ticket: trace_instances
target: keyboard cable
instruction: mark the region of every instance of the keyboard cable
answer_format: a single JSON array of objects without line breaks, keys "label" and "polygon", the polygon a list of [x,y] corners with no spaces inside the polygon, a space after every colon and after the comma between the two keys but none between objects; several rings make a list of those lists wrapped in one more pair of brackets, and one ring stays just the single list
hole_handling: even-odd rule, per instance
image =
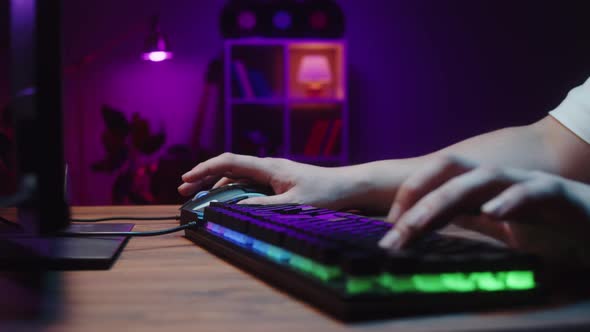
[{"label": "keyboard cable", "polygon": [[[198,224],[195,220],[186,224],[170,228],[154,231],[136,231],[114,232],[102,232],[98,231],[86,232],[70,232],[66,231],[53,233],[54,236],[77,237],[91,237],[98,236],[96,237],[115,236],[135,236],[139,237],[158,236],[198,227]],[[106,221],[131,220],[137,221],[140,220],[179,220],[180,216],[176,215],[174,216],[150,217],[131,217],[123,216],[92,219],[85,219],[71,218],[70,221],[75,222],[88,222],[90,223]],[[2,218],[2,221],[13,225],[20,228],[18,224],[14,223]]]},{"label": "keyboard cable", "polygon": [[195,228],[198,227],[198,223],[194,221],[189,222],[189,223],[172,228],[154,231],[144,231],[138,232],[134,231],[124,232],[101,232],[97,231],[89,232],[58,232],[54,234],[57,236],[77,237],[96,236],[135,236],[139,237],[156,236],[163,235],[191,228]]},{"label": "keyboard cable", "polygon": [[173,216],[169,216],[147,217],[124,216],[111,217],[92,219],[88,219],[70,218],[70,221],[75,222],[92,222],[113,221],[130,220],[134,221],[149,220],[180,220],[180,215]]}]

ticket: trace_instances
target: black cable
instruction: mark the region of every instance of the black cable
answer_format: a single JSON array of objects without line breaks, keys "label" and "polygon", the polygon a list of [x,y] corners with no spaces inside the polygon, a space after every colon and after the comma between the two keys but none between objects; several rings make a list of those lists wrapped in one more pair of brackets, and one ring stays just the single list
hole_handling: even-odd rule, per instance
[{"label": "black cable", "polygon": [[198,225],[196,221],[193,221],[186,224],[172,228],[161,230],[155,231],[133,232],[135,231],[125,232],[59,232],[54,235],[58,236],[79,237],[98,236],[102,237],[107,236],[139,236],[143,237],[148,236],[155,236],[167,234],[183,230],[190,228],[196,228]]},{"label": "black cable", "polygon": [[[154,236],[163,235],[183,230],[189,228],[197,226],[197,222],[190,222],[186,224],[172,228],[156,231],[134,232],[135,231],[127,232],[60,232],[55,234],[59,236],[79,237],[90,236]],[[136,221],[141,220],[180,220],[179,214],[174,216],[146,217],[123,217],[123,216],[92,219],[83,219],[71,218],[70,221],[75,222],[95,222],[121,220],[132,220]],[[19,225],[1,217],[0,218],[0,222],[6,223],[12,226],[20,227]]]},{"label": "black cable", "polygon": [[[123,216],[103,218],[93,219],[85,219],[71,218],[70,221],[73,222],[95,222],[110,221],[129,220],[133,221],[152,220],[180,220],[180,215],[174,216],[150,217],[123,217]],[[0,217],[0,222],[13,225],[18,225],[13,222],[2,217]]]},{"label": "black cable", "polygon": [[71,218],[70,221],[75,222],[97,222],[108,221],[131,220],[137,221],[146,220],[180,220],[180,216],[178,215],[174,215],[176,216],[171,216],[149,217],[130,217],[122,216],[112,217],[93,219],[85,219]]}]

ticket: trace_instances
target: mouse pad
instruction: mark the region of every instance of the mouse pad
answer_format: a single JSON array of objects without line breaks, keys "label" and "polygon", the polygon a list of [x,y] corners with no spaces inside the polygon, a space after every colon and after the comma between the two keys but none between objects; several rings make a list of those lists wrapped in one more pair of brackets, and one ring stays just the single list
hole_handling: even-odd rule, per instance
[{"label": "mouse pad", "polygon": [[[12,250],[2,250],[0,256],[0,266],[15,268],[45,268],[51,270],[98,270],[109,269],[113,264],[129,239],[127,236],[81,237],[23,237],[16,236],[9,238],[5,237],[0,247],[9,245]],[[115,224],[72,224],[63,231],[69,232],[125,232],[133,230],[134,224],[130,223],[119,223]]]}]

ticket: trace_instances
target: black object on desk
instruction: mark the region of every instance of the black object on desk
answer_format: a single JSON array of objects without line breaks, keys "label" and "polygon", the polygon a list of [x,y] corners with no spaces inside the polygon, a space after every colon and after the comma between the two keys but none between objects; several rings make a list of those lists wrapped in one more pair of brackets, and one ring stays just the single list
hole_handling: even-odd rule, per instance
[{"label": "black object on desk", "polygon": [[[114,263],[130,237],[124,236],[84,237],[35,236],[13,233],[11,234],[3,234],[0,238],[0,270],[26,270],[32,268],[50,270],[96,270],[109,269]],[[121,224],[72,224],[64,230],[68,232],[97,232],[108,231],[125,232],[133,229],[134,224],[128,223]]]}]

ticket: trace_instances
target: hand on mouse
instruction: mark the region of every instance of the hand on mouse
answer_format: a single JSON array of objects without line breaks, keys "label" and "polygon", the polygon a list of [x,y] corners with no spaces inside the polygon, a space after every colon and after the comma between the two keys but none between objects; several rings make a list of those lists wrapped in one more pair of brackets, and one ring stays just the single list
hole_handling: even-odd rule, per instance
[{"label": "hand on mouse", "polygon": [[463,227],[479,231],[498,239],[511,247],[537,253],[554,260],[569,260],[590,264],[590,186],[585,184],[542,172],[480,166],[471,161],[457,158],[446,158],[430,164],[412,175],[400,186],[387,219],[395,223],[394,227],[379,243],[381,247],[396,249],[404,247],[421,234],[452,221]]},{"label": "hand on mouse", "polygon": [[189,195],[216,182],[214,188],[233,182],[242,181],[251,182],[272,187],[276,195],[265,197],[250,198],[239,202],[243,204],[267,204],[294,203],[311,204],[321,207],[336,209],[342,208],[346,201],[343,197],[354,189],[352,182],[342,180],[348,177],[340,175],[338,168],[328,168],[299,163],[285,159],[277,158],[261,158],[250,156],[229,153],[225,153],[199,164],[182,176],[183,183],[177,190],[184,195]]}]

